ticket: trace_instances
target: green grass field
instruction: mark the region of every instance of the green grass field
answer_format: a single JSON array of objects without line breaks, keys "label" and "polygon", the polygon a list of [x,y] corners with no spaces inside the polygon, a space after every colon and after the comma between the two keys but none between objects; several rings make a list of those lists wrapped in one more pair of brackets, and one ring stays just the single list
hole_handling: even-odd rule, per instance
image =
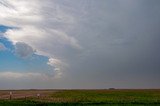
[{"label": "green grass field", "polygon": [[25,99],[24,98],[9,100],[5,100],[1,99],[0,102],[0,106],[63,106],[61,105],[70,106],[82,106],[84,105],[91,106],[95,105],[94,106],[98,105],[103,106],[160,106],[160,90],[62,90],[55,92],[56,91],[48,93],[45,97],[35,98],[37,97],[32,97]]}]

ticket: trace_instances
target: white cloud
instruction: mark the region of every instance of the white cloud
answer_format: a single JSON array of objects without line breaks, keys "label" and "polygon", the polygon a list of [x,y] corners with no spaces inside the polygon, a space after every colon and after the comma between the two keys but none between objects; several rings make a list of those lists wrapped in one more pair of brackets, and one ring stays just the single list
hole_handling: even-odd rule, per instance
[{"label": "white cloud", "polygon": [[4,0],[0,2],[0,7],[1,15],[0,13],[1,20],[0,18],[0,23],[5,25],[20,26],[26,25],[29,24],[34,24],[40,21],[41,20],[41,16],[37,14],[39,14],[39,8],[40,8],[38,4],[39,4],[37,0],[35,0],[31,2],[29,2],[24,0],[18,1],[20,0],[9,1],[11,0]]},{"label": "white cloud", "polygon": [[62,76],[63,71],[68,67],[68,64],[64,62],[61,62],[63,61],[58,59],[52,58],[50,58],[47,64],[53,67],[54,69],[55,74],[56,72],[55,76],[56,74],[55,78],[61,78]]},{"label": "white cloud", "polygon": [[3,79],[15,80],[19,79],[17,80],[24,79],[36,79],[43,80],[47,80],[50,78],[46,75],[41,73],[34,73],[30,72],[26,73],[20,72],[0,72],[0,78]]}]

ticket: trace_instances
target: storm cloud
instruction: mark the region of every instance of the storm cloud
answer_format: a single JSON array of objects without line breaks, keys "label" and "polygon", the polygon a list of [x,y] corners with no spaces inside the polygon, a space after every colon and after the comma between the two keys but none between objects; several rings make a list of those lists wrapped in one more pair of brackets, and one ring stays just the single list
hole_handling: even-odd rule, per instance
[{"label": "storm cloud", "polygon": [[15,45],[15,51],[16,55],[21,56],[19,57],[25,58],[32,55],[34,52],[35,51],[31,48],[33,47],[30,47],[30,46],[26,44],[21,42],[17,42]]},{"label": "storm cloud", "polygon": [[[160,45],[160,4],[159,0],[91,0],[82,0],[78,1],[72,0],[44,0],[46,1],[35,0],[31,2],[26,0],[16,1],[3,0],[0,3],[0,24],[7,26],[16,27],[16,28],[7,30],[2,36],[12,42],[15,47],[18,54],[23,57],[33,54],[40,55],[47,57],[48,59],[47,65],[51,66],[52,71],[50,72],[55,74],[52,76],[59,79],[49,81],[47,80],[44,85],[50,88],[105,88],[109,87],[126,88],[156,88],[160,87],[159,80],[160,82]],[[45,75],[46,70],[44,70]]]}]

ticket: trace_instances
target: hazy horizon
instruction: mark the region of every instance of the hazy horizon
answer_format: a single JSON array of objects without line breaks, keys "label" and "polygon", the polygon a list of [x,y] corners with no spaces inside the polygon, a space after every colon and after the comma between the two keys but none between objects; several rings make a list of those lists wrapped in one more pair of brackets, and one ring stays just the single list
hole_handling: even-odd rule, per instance
[{"label": "hazy horizon", "polygon": [[101,89],[114,88],[139,89],[160,88],[160,0],[0,0],[0,89]]}]

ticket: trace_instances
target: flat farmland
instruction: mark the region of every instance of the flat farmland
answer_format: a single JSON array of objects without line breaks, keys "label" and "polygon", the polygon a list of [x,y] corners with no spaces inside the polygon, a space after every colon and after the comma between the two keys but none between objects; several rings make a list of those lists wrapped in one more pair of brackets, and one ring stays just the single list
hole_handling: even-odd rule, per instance
[{"label": "flat farmland", "polygon": [[[117,89],[113,90],[1,90],[0,93],[0,106],[26,106],[49,106],[60,105],[60,106],[64,105],[73,106],[78,105],[76,106],[83,105],[94,105],[113,106],[119,106],[123,105],[132,106],[160,106],[160,89]],[[10,92],[12,92],[11,99],[10,96]]]}]

